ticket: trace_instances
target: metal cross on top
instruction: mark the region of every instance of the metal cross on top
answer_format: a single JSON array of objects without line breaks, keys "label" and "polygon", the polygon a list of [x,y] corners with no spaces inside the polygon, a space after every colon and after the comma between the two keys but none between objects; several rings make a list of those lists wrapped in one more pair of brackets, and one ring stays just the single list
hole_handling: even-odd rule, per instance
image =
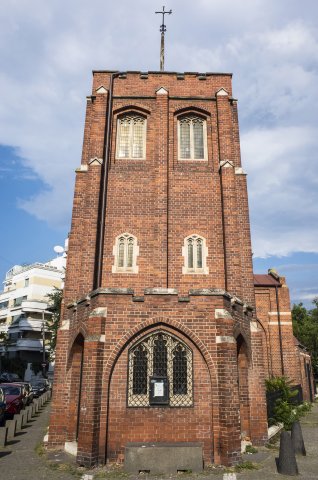
[{"label": "metal cross on top", "polygon": [[172,14],[172,10],[170,8],[170,11],[165,11],[165,7],[164,5],[162,11],[158,11],[154,13],[158,14],[162,14],[162,25],[160,26],[161,38],[160,58],[160,71],[164,71],[164,35],[166,31],[166,27],[164,23],[164,18],[165,14],[169,14],[168,15]]}]

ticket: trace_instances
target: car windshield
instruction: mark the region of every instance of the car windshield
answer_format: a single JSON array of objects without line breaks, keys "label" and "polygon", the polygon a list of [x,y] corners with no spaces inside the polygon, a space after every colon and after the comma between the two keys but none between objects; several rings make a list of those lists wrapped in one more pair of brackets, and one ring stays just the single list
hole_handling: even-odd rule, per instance
[{"label": "car windshield", "polygon": [[3,392],[4,390],[5,395],[20,395],[20,391],[21,391],[19,387],[9,386],[2,386]]}]

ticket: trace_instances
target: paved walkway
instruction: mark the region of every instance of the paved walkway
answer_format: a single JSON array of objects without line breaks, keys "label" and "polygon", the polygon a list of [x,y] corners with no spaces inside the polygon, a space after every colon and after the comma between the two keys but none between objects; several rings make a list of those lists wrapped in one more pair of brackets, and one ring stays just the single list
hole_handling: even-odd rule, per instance
[{"label": "paved walkway", "polygon": [[41,443],[45,435],[48,422],[49,410],[48,404],[43,409],[38,416],[34,417],[32,420],[6,447],[0,449],[0,479],[3,480],[57,480],[61,479],[66,480],[76,480],[73,475],[65,472],[52,469],[46,461],[45,457],[41,457],[38,452],[41,448]]},{"label": "paved walkway", "polygon": [[[64,454],[50,453],[49,458],[45,455],[40,456],[39,452],[48,421],[49,411],[49,406],[46,406],[38,416],[7,446],[0,450],[0,478],[4,480],[27,480],[31,479],[40,480],[73,480],[83,477],[84,473],[93,474],[95,478],[112,480],[123,479],[132,480],[136,478],[144,480],[154,480],[159,478],[185,480],[222,480],[236,478],[220,468],[209,469],[201,474],[195,475],[181,474],[177,476],[156,477],[149,475],[129,476],[120,468],[107,471],[104,467],[88,472],[75,466],[73,458]],[[300,475],[297,477],[302,480],[318,480],[318,404],[315,404],[311,413],[301,420],[303,434],[307,453],[307,457],[297,457]],[[245,455],[244,461],[256,463],[258,470],[244,470],[235,473],[237,480],[278,480],[292,477],[280,475],[276,473],[275,459],[278,455],[278,448],[269,449],[263,448],[258,453],[251,455]]]}]

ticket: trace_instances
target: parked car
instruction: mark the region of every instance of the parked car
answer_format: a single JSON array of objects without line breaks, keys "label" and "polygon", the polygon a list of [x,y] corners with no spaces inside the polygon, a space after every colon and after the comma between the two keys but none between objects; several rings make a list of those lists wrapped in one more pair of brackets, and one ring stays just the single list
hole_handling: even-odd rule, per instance
[{"label": "parked car", "polygon": [[6,407],[5,412],[6,417],[11,417],[15,414],[20,412],[24,407],[26,402],[26,392],[24,386],[22,385],[11,383],[1,384],[1,388],[5,396],[6,403]]},{"label": "parked car", "polygon": [[0,386],[0,426],[3,426],[5,423],[5,416],[6,404],[5,395],[3,390]]},{"label": "parked car", "polygon": [[17,374],[13,373],[6,372],[2,372],[0,375],[0,383],[9,383],[18,381],[22,381]]},{"label": "parked car", "polygon": [[39,379],[32,383],[32,388],[35,399],[36,398],[42,395],[43,393],[49,389],[49,384],[46,379]]},{"label": "parked car", "polygon": [[26,405],[28,405],[32,403],[33,402],[34,394],[32,387],[30,383],[21,381],[17,382],[15,381],[11,383],[22,385],[25,387],[26,393]]}]

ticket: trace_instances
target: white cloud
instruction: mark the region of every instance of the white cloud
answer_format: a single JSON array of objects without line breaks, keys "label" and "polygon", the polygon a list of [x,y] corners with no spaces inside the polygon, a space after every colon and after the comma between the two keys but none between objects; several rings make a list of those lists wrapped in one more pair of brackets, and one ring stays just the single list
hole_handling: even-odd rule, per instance
[{"label": "white cloud", "polygon": [[[172,0],[166,8],[172,8],[174,14],[167,19],[166,56],[167,69],[182,71],[234,71],[234,94],[240,100],[240,111],[243,164],[248,173],[254,252],[256,256],[285,255],[294,251],[317,251],[318,176],[316,162],[317,141],[318,81],[318,46],[317,31],[312,23],[318,8],[314,0],[307,1],[307,8],[295,0],[257,0],[212,2],[208,0],[199,0],[195,5],[189,0]],[[69,221],[73,188],[74,170],[80,161],[85,109],[85,96],[90,93],[91,70],[102,68],[153,70],[158,68],[160,16],[153,13],[159,8],[157,2],[144,0],[113,2],[98,0],[84,1],[78,0],[46,2],[39,0],[8,0],[5,8],[0,11],[0,57],[2,68],[0,87],[2,94],[0,109],[0,143],[16,147],[26,166],[43,181],[43,191],[30,198],[23,198],[23,193],[19,192],[19,205],[33,215],[54,225],[66,225]]]}]

